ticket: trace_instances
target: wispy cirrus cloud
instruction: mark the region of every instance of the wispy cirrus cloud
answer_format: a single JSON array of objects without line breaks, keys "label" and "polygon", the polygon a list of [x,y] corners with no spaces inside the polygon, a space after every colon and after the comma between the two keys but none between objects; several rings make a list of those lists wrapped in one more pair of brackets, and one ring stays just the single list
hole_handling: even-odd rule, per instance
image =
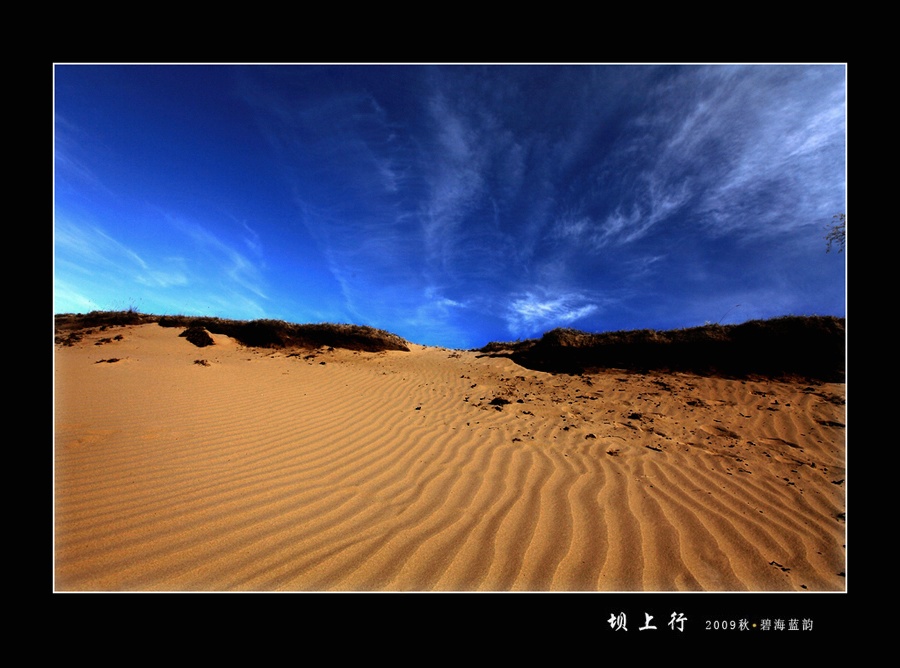
[{"label": "wispy cirrus cloud", "polygon": [[[266,300],[265,279],[258,265],[235,247],[201,225],[168,215],[170,233],[157,235],[155,248],[146,247],[140,255],[96,223],[84,222],[59,214],[55,224],[55,300],[68,304],[66,311],[89,302],[93,305],[105,303],[101,308],[113,308],[124,299],[140,300],[145,292],[149,303],[159,304],[168,312],[182,310],[187,302],[206,303],[204,310],[209,310],[211,304],[220,304],[259,317],[265,312],[256,300]],[[93,297],[79,296],[69,286],[75,283],[90,286]]]},{"label": "wispy cirrus cloud", "polygon": [[76,191],[83,189],[95,192],[99,191],[109,195],[111,191],[85,157],[84,145],[89,144],[93,152],[103,152],[103,147],[97,145],[97,139],[89,136],[76,125],[60,114],[56,114],[54,121],[54,179],[57,190]]},{"label": "wispy cirrus cloud", "polygon": [[84,294],[83,284],[80,280],[76,285],[58,277],[54,282],[53,290],[54,306],[56,313],[71,312],[79,312],[83,313],[98,310],[102,310],[103,306],[90,297]]},{"label": "wispy cirrus cloud", "polygon": [[[816,224],[833,210],[842,210],[845,185],[844,161],[845,101],[842,67],[805,67],[709,66],[705,67],[635,68],[635,80],[643,80],[641,98],[626,101],[628,119],[624,128],[586,170],[597,186],[583,193],[567,215],[557,216],[556,236],[597,250],[636,243],[672,219],[689,218],[697,232],[713,237],[728,234],[755,236]],[[585,150],[597,150],[586,143]]]},{"label": "wispy cirrus cloud", "polygon": [[[234,245],[225,241],[202,225],[174,216],[169,216],[169,223],[177,230],[194,242],[194,253],[204,256],[206,260],[202,265],[214,269],[208,273],[212,279],[229,283],[234,287],[250,292],[262,299],[268,299],[264,287],[265,281],[257,263],[248,258],[245,254],[236,249]],[[259,246],[254,253],[259,255]]]},{"label": "wispy cirrus cloud", "polygon": [[[696,220],[710,234],[738,233],[753,236],[809,225],[834,208],[842,209],[845,185],[844,159],[845,107],[843,68],[831,66],[815,67],[713,66],[699,69],[689,68],[676,77],[660,95],[675,102],[665,111],[655,112],[648,124],[659,129],[657,174],[665,172],[689,185]],[[693,95],[679,102],[677,93],[680,84],[690,84]]]},{"label": "wispy cirrus cloud", "polygon": [[[662,294],[667,275],[677,266],[681,291],[694,284],[690,261],[709,262],[708,256],[694,257],[706,242],[724,236],[734,241],[814,217],[816,207],[830,207],[835,197],[822,197],[831,185],[840,190],[840,170],[815,166],[825,150],[840,149],[841,81],[832,70],[807,73],[834,84],[822,105],[812,102],[807,74],[787,68],[711,67],[525,68],[419,68],[352,70],[337,84],[319,69],[305,74],[328,81],[311,95],[300,85],[278,95],[247,96],[281,161],[303,223],[340,288],[345,310],[358,320],[380,324],[433,322],[431,329],[452,328],[463,310],[472,317],[496,318],[498,302],[509,330],[518,333],[576,322],[595,322],[611,297],[598,298],[598,281],[623,304],[632,295]],[[379,83],[383,77],[416,94],[397,96]],[[678,267],[674,248],[689,253]],[[766,198],[779,199],[769,212]]]},{"label": "wispy cirrus cloud", "polygon": [[342,311],[356,319],[373,324],[388,324],[392,310],[408,309],[412,304],[408,291],[420,288],[423,239],[416,233],[419,200],[416,189],[421,182],[412,156],[409,137],[397,126],[376,96],[356,88],[345,90],[337,80],[328,85],[333,69],[312,67],[302,73],[327,82],[311,94],[303,86],[288,86],[274,91],[266,86],[268,77],[278,78],[284,73],[279,69],[247,72],[241,82],[242,95],[275,155],[296,207],[299,229],[290,235],[290,241],[307,234],[341,291]]},{"label": "wispy cirrus cloud", "polygon": [[58,214],[54,228],[54,304],[57,312],[67,312],[113,308],[116,303],[121,304],[126,299],[135,299],[135,289],[131,281],[132,277],[139,277],[157,286],[160,280],[150,281],[150,277],[155,273],[144,257],[111,236],[95,224],[80,224]]},{"label": "wispy cirrus cloud", "polygon": [[572,324],[597,312],[600,307],[585,295],[576,293],[560,294],[552,292],[547,294],[526,293],[516,296],[508,306],[505,316],[509,333],[516,337],[532,336],[554,328]]},{"label": "wispy cirrus cloud", "polygon": [[434,147],[429,154],[430,159],[424,155],[420,158],[426,170],[427,198],[422,215],[423,234],[430,262],[445,270],[451,266],[460,251],[459,243],[465,236],[464,224],[473,210],[479,206],[483,180],[485,143],[475,127],[460,113],[451,107],[442,91],[432,97],[428,106],[435,131],[433,138]]},{"label": "wispy cirrus cloud", "polygon": [[78,262],[85,266],[91,266],[129,273],[148,269],[148,264],[138,253],[112,237],[95,224],[78,224],[65,217],[57,217],[54,229],[54,236],[56,255],[65,260]]}]

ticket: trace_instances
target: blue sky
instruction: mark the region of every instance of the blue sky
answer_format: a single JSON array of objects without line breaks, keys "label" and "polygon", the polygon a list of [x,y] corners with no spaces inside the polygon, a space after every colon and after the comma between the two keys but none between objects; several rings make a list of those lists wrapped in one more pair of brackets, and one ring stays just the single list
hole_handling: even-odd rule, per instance
[{"label": "blue sky", "polygon": [[678,328],[788,315],[845,315],[845,254],[826,253],[825,235],[834,215],[846,211],[846,69],[844,65],[158,65],[57,65],[54,69],[54,309],[56,313],[135,308],[148,313],[364,324],[390,330],[416,343],[469,349],[493,341],[535,337],[557,326],[598,331]]}]

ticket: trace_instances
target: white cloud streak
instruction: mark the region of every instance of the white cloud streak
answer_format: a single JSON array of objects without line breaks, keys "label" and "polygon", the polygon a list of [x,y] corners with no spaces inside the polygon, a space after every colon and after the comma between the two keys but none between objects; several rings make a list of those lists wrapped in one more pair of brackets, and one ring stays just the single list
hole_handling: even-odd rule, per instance
[{"label": "white cloud streak", "polygon": [[556,296],[540,295],[528,292],[520,295],[513,299],[506,312],[506,321],[509,332],[515,337],[530,336],[558,327],[569,325],[598,311],[599,306],[584,295],[573,293]]},{"label": "white cloud streak", "polygon": [[90,191],[100,192],[107,196],[113,194],[83,157],[85,154],[84,145],[89,144],[94,153],[104,150],[97,143],[96,138],[87,137],[79,128],[60,115],[56,115],[54,119],[54,179],[56,190],[68,190],[79,191],[85,187]]},{"label": "white cloud streak", "polygon": [[[579,247],[602,248],[636,243],[670,219],[689,215],[696,229],[712,236],[771,234],[816,222],[835,208],[843,211],[845,110],[842,70],[838,68],[712,66],[675,68],[639,101],[643,112],[629,122],[627,139],[611,144],[609,154],[599,157],[592,169],[602,197],[615,190],[614,205],[604,213],[589,198],[575,203],[574,211],[556,218],[554,235]],[[637,77],[653,74],[652,68],[638,68]]]},{"label": "white cloud streak", "polygon": [[[264,313],[257,300],[268,300],[261,271],[254,262],[202,226],[169,217],[173,229],[182,235],[161,242],[160,250],[168,244],[188,253],[180,255],[146,252],[139,254],[95,224],[78,222],[58,214],[54,230],[56,303],[73,308],[89,305],[93,308],[112,308],[124,299],[136,299],[146,296],[146,301],[163,305],[170,311],[183,312],[189,302],[207,305],[202,309],[208,312],[210,303],[222,307],[222,312],[240,312],[259,317]],[[183,243],[184,237],[194,242],[193,251]]]},{"label": "white cloud streak", "polygon": [[75,258],[86,264],[129,273],[148,269],[148,264],[142,257],[128,247],[114,239],[95,225],[77,225],[64,218],[57,218],[54,229],[54,240],[57,254],[64,257]]},{"label": "white cloud streak", "polygon": [[697,73],[696,87],[701,97],[687,112],[663,149],[660,165],[672,173],[683,174],[681,154],[711,160],[707,170],[694,176],[693,187],[699,221],[713,234],[732,232],[753,236],[805,225],[843,204],[845,120],[842,68],[786,67],[708,68]]},{"label": "white cloud streak", "polygon": [[263,287],[264,280],[257,265],[240,252],[201,225],[176,218],[170,217],[171,224],[178,230],[189,237],[196,243],[198,252],[205,255],[211,256],[212,261],[206,265],[206,272],[214,277],[225,277],[236,286],[252,293],[262,299],[268,299]]}]

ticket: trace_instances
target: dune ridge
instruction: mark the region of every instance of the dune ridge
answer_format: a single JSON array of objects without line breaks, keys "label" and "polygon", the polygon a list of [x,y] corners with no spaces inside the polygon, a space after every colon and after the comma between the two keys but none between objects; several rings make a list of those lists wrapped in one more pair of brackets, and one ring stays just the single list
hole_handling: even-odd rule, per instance
[{"label": "dune ridge", "polygon": [[845,319],[832,316],[784,316],[765,320],[752,320],[736,325],[707,324],[703,326],[669,331],[643,330],[608,332],[593,334],[565,328],[551,330],[540,338],[512,343],[492,342],[480,350],[486,353],[507,356],[525,367],[553,372],[580,373],[606,368],[617,368],[638,371],[680,371],[698,374],[745,378],[750,376],[807,378],[843,383],[845,372]]},{"label": "dune ridge", "polygon": [[55,387],[55,588],[60,591],[835,591],[845,590],[845,428],[843,383],[811,379],[731,378],[693,373],[607,369],[573,375],[526,368],[507,356],[414,345],[371,351],[321,344],[252,347],[204,323],[214,345],[199,347],[178,334],[197,322],[168,327],[158,320],[73,326],[57,328]]}]

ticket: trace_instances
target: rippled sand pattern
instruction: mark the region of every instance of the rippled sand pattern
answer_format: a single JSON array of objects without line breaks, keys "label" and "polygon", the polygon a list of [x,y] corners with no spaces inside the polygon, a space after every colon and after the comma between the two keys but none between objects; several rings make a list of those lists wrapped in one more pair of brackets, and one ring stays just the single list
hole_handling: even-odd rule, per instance
[{"label": "rippled sand pattern", "polygon": [[57,590],[294,591],[841,591],[845,589],[845,449],[844,386],[614,372],[572,377],[527,370],[506,359],[415,345],[412,352],[278,351],[245,348],[221,335],[210,348],[196,348],[171,329],[145,325],[117,329],[123,339],[96,346],[100,333],[56,351],[55,498],[55,585]]}]

